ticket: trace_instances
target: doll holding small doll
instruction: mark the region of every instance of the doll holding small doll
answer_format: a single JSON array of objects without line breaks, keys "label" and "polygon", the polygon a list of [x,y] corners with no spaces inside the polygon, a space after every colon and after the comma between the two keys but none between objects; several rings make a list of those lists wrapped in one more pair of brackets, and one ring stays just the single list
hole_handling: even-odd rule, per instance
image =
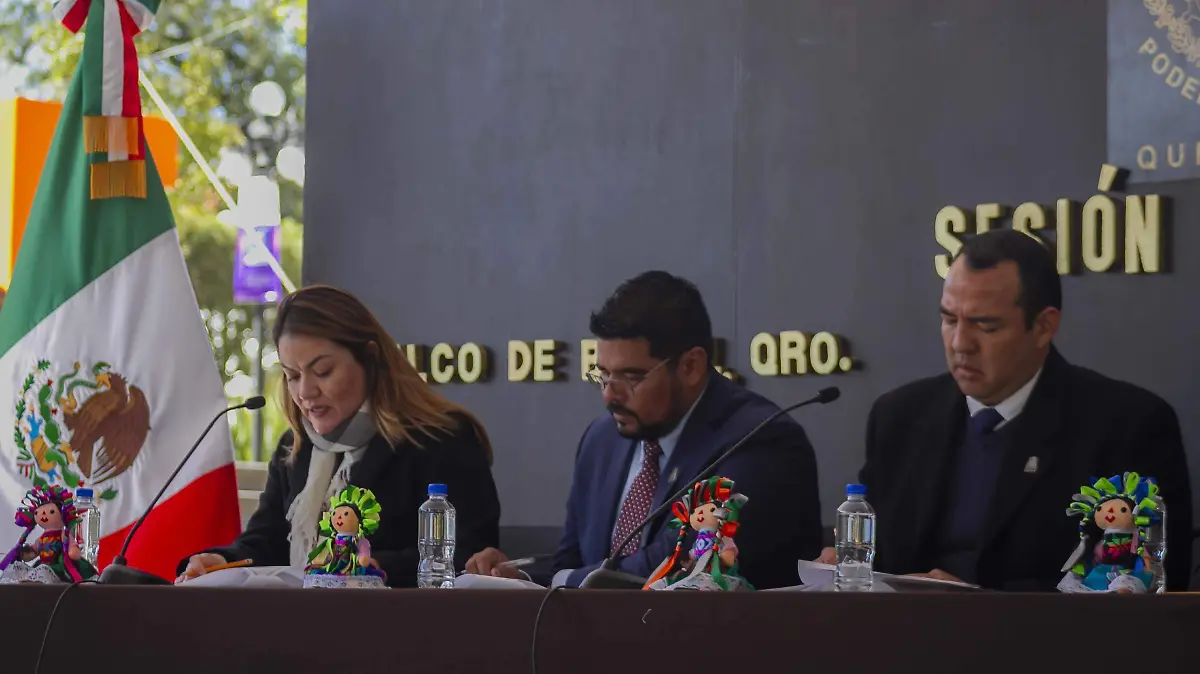
[{"label": "doll holding small doll", "polygon": [[[35,486],[28,491],[16,513],[15,524],[25,530],[18,542],[0,563],[4,578],[11,582],[23,581],[75,583],[97,576],[97,571],[83,555],[72,533],[80,520],[71,492],[55,485]],[[41,529],[41,534],[31,543],[26,542],[36,527]]]},{"label": "doll holding small doll", "polygon": [[[675,516],[669,526],[680,529],[675,550],[671,557],[663,562],[645,584],[644,589],[659,590],[753,590],[752,586],[738,574],[738,552],[734,537],[739,525],[739,514],[748,497],[734,491],[734,482],[728,478],[714,477],[695,484],[680,501],[673,504],[672,511]],[[696,532],[695,539],[685,559],[679,558],[689,529]]]}]

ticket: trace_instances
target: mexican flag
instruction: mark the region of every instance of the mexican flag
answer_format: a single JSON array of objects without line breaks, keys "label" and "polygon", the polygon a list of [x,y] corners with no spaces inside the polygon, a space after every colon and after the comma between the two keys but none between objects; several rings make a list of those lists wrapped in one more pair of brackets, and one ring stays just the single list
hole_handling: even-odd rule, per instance
[{"label": "mexican flag", "polygon": [[[141,131],[141,109],[133,35],[150,25],[157,0],[61,0],[54,10],[71,31],[87,27],[83,56],[72,82],[39,183],[0,318],[0,426],[14,429],[0,436],[0,547],[7,551],[21,534],[11,517],[28,489],[41,484],[92,488],[100,503],[102,536],[99,565],[102,569],[119,551],[127,533],[211,419],[228,405],[184,262],[170,206]],[[179,559],[209,546],[228,544],[241,530],[229,426],[222,418],[170,486],[127,552],[128,565],[172,579]]]}]

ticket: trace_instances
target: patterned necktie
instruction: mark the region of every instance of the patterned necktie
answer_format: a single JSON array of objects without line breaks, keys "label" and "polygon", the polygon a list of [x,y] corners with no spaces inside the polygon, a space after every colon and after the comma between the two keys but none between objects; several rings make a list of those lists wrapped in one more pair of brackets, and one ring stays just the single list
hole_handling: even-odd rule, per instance
[{"label": "patterned necktie", "polygon": [[[621,507],[617,523],[610,545],[610,556],[617,557],[617,547],[642,521],[649,514],[659,479],[659,460],[662,450],[657,441],[648,440],[644,441],[644,456],[641,468],[637,474]],[[639,547],[639,541],[636,536],[623,549],[624,554],[632,555]]]}]

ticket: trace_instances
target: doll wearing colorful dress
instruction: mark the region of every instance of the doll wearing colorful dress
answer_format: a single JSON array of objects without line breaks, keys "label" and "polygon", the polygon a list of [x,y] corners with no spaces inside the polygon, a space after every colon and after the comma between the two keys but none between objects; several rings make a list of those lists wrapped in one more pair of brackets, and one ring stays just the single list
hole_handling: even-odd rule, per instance
[{"label": "doll wearing colorful dress", "polygon": [[344,576],[371,576],[386,577],[377,562],[371,557],[368,537],[378,529],[380,508],[371,491],[350,486],[331,499],[329,512],[324,515],[320,524],[321,533],[324,538],[310,554],[305,574]]},{"label": "doll wearing colorful dress", "polygon": [[[62,582],[78,582],[97,576],[96,570],[83,555],[80,548],[72,533],[80,520],[71,492],[58,486],[34,487],[25,496],[15,518],[16,525],[25,529],[18,543],[0,563],[0,571],[6,570],[17,559],[31,568],[46,567]],[[25,544],[35,527],[43,529],[41,534],[32,544]]]},{"label": "doll wearing colorful dress", "polygon": [[1071,515],[1083,514],[1080,526],[1081,542],[1064,568],[1068,573],[1058,588],[1066,592],[1111,591],[1122,593],[1145,593],[1154,578],[1149,566],[1149,556],[1141,544],[1156,515],[1154,498],[1159,489],[1151,479],[1142,478],[1135,473],[1126,473],[1122,476],[1099,479],[1091,486],[1083,487],[1066,512]]},{"label": "doll wearing colorful dress", "polygon": [[[739,525],[740,508],[749,500],[744,495],[733,492],[734,482],[726,478],[714,477],[706,481],[696,483],[680,501],[674,504],[672,510],[676,517],[670,525],[681,529],[673,556],[662,563],[646,583],[643,589],[752,589],[748,582],[737,574],[738,550],[733,538]],[[689,527],[696,532],[696,538],[688,553],[686,562],[680,563],[679,556]]]}]

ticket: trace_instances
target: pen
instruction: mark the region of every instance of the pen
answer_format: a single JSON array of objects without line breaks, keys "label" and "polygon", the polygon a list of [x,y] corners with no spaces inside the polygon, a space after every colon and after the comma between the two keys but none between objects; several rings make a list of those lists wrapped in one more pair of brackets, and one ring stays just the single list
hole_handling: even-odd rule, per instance
[{"label": "pen", "polygon": [[497,568],[501,567],[518,568],[530,565],[540,560],[540,557],[524,557],[500,563],[496,565]]},{"label": "pen", "polygon": [[[250,566],[254,563],[252,559],[246,559],[240,561],[208,567],[205,567],[204,571],[206,574],[220,570]],[[193,571],[189,571],[187,578],[194,578],[200,575]]]},{"label": "pen", "polygon": [[[552,557],[552,555],[539,555],[535,556],[513,559],[497,564],[492,568],[518,568],[525,567]],[[467,570],[458,571],[458,575],[467,574]]]}]

